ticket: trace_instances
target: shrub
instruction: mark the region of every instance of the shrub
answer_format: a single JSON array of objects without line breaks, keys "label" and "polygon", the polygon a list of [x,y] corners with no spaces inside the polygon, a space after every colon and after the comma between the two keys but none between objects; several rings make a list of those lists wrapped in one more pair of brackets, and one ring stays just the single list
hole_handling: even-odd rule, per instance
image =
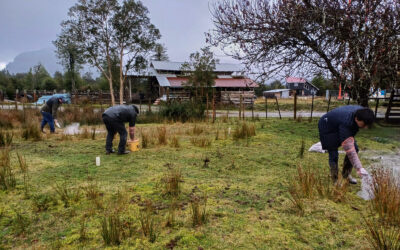
[{"label": "shrub", "polygon": [[163,182],[164,189],[163,193],[166,195],[170,195],[174,197],[176,197],[180,194],[181,190],[180,183],[183,182],[182,174],[180,169],[178,168],[173,167],[172,165],[168,164],[168,170],[167,172],[161,180],[162,184]]},{"label": "shrub", "polygon": [[205,105],[200,102],[189,101],[183,102],[173,101],[160,107],[160,116],[170,120],[184,122],[188,121],[203,120],[205,117],[204,110],[205,112]]},{"label": "shrub", "polygon": [[210,146],[212,142],[209,138],[205,137],[192,137],[190,140],[193,145],[200,147],[206,147]]},{"label": "shrub", "polygon": [[384,250],[389,249],[400,249],[400,228],[396,226],[386,224],[381,222],[383,221],[373,218],[371,219],[364,219],[364,226],[367,232],[367,239],[374,249],[380,249]]},{"label": "shrub", "polygon": [[37,195],[33,195],[32,203],[35,211],[37,212],[46,211],[50,208],[51,204],[55,204],[57,203],[56,199],[52,196],[48,194],[35,194]]},{"label": "shrub", "polygon": [[17,156],[20,170],[23,175],[23,181],[25,197],[29,197],[30,188],[30,184],[29,182],[30,180],[28,170],[28,166],[24,157],[18,153],[17,152]]},{"label": "shrub", "polygon": [[167,140],[166,129],[165,127],[158,127],[157,130],[158,144],[161,145],[165,145],[167,144]]},{"label": "shrub", "polygon": [[23,128],[22,134],[22,138],[26,140],[27,140],[31,139],[35,141],[40,141],[42,138],[40,129],[38,125],[32,122],[26,122]]},{"label": "shrub", "polygon": [[103,217],[102,224],[101,222],[102,228],[101,232],[104,241],[106,245],[119,245],[121,242],[121,233],[122,229],[119,215],[120,214],[116,213],[115,214],[111,214]]},{"label": "shrub", "polygon": [[207,197],[206,195],[200,196],[193,194],[192,194],[190,202],[191,206],[192,218],[192,222],[193,226],[196,226],[201,225],[206,223],[207,219],[207,210],[206,212]]},{"label": "shrub", "polygon": [[254,125],[249,125],[245,122],[243,122],[237,127],[236,128],[233,134],[233,138],[236,139],[243,139],[248,138],[252,136],[256,136],[255,127]]},{"label": "shrub", "polygon": [[141,136],[142,148],[148,148],[150,144],[150,136],[146,131],[145,133],[142,129],[141,132]]},{"label": "shrub", "polygon": [[372,209],[376,211],[381,219],[385,221],[390,222],[400,227],[400,189],[399,182],[396,178],[391,170],[385,169],[378,169],[372,173],[372,191],[375,198],[371,200],[371,205]]},{"label": "shrub", "polygon": [[15,187],[16,186],[16,182],[15,175],[11,167],[10,161],[9,150],[8,148],[7,148],[0,151],[0,188],[4,190],[11,189]]},{"label": "shrub", "polygon": [[6,147],[11,145],[13,140],[13,133],[11,132],[6,132],[2,130],[0,130],[0,147],[6,146]]},{"label": "shrub", "polygon": [[143,235],[148,238],[149,242],[155,242],[156,238],[157,238],[156,227],[155,222],[154,207],[151,201],[147,200],[145,204],[145,208],[141,209],[140,212],[140,216],[139,218],[142,231]]},{"label": "shrub", "polygon": [[175,136],[174,136],[171,138],[170,145],[175,148],[179,148],[180,146],[179,138]]}]

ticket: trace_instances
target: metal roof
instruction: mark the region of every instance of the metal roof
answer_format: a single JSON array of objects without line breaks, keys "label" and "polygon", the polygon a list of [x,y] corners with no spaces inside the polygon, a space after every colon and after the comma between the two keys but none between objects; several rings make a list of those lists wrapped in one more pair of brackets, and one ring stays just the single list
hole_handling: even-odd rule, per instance
[{"label": "metal roof", "polygon": [[303,78],[291,77],[286,77],[286,82],[289,83],[303,83],[307,82],[307,80]]},{"label": "metal roof", "polygon": [[[181,69],[183,62],[179,62],[159,61],[152,61],[151,63],[156,70],[173,71],[181,71]],[[215,72],[236,72],[243,71],[243,66],[239,64],[219,63],[221,64],[216,64],[216,67]]]},{"label": "metal roof", "polygon": [[263,91],[263,93],[277,93],[286,91],[290,91],[290,89],[272,89],[274,90]]},{"label": "metal roof", "polygon": [[[226,79],[215,79],[215,85],[212,87],[223,87],[232,88],[239,87],[244,88],[248,87],[252,88],[257,87],[259,85],[252,80],[248,78],[236,78],[228,79],[224,78]],[[178,88],[183,86],[183,82],[184,84],[188,79],[189,78],[175,77],[167,77],[168,81],[170,82],[170,86],[173,88],[174,87]]]}]

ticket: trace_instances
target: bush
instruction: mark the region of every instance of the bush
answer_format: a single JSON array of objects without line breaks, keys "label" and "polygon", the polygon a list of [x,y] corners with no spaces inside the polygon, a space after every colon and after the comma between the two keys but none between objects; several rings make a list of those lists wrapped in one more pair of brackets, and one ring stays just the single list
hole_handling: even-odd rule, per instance
[{"label": "bush", "polygon": [[22,132],[22,138],[24,138],[26,140],[31,139],[35,141],[38,141],[42,139],[40,129],[38,125],[32,122],[29,122],[25,124]]},{"label": "bush", "polygon": [[160,116],[170,120],[183,122],[190,121],[203,120],[205,117],[205,105],[202,103],[192,101],[189,101],[185,102],[172,102],[168,104],[166,104],[160,107]]}]

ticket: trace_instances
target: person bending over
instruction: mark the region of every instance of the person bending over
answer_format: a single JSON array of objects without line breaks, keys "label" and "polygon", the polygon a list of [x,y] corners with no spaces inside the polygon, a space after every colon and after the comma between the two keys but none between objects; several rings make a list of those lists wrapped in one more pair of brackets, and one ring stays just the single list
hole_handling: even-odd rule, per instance
[{"label": "person bending over", "polygon": [[102,118],[107,130],[106,144],[105,148],[106,150],[106,154],[114,153],[115,152],[112,147],[113,138],[116,133],[120,134],[120,139],[118,149],[118,154],[127,154],[130,152],[125,150],[126,145],[127,141],[127,132],[124,123],[129,122],[129,132],[130,140],[134,140],[135,136],[135,126],[136,118],[139,113],[138,108],[134,105],[117,105],[109,108],[102,114]]},{"label": "person bending over", "polygon": [[334,182],[338,179],[338,149],[341,145],[346,153],[343,165],[342,176],[344,179],[348,179],[349,183],[354,184],[358,182],[350,175],[353,167],[355,167],[359,176],[367,174],[366,170],[362,166],[361,162],[358,156],[358,148],[356,140],[354,138],[360,128],[366,128],[374,123],[374,114],[371,109],[355,105],[347,105],[349,106],[344,106],[331,110],[320,118],[318,125],[320,139],[323,149],[327,150],[329,154],[329,162],[331,177]]}]

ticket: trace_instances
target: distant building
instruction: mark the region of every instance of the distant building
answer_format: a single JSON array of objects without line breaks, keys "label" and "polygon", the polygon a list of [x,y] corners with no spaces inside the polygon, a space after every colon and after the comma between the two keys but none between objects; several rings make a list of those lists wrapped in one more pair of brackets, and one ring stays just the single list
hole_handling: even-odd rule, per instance
[{"label": "distant building", "polygon": [[[181,69],[183,63],[179,62],[157,61],[152,61],[149,68],[146,71],[146,76],[129,76],[132,78],[141,78],[146,77],[150,79],[148,89],[152,90],[151,97],[149,97],[154,99],[156,93],[154,90],[158,89],[157,98],[162,100],[171,99],[190,99],[190,92],[184,87],[184,83],[188,81],[187,72]],[[214,87],[217,101],[228,103],[240,103],[240,95],[242,95],[244,102],[251,102],[254,97],[254,88],[258,87],[258,84],[243,74],[240,65],[236,64],[217,64],[214,72],[216,76]]]},{"label": "distant building", "polygon": [[304,78],[290,77],[286,77],[286,85],[288,89],[296,91],[297,95],[301,96],[316,95],[316,94],[319,89],[314,85],[309,82],[305,79]]}]

